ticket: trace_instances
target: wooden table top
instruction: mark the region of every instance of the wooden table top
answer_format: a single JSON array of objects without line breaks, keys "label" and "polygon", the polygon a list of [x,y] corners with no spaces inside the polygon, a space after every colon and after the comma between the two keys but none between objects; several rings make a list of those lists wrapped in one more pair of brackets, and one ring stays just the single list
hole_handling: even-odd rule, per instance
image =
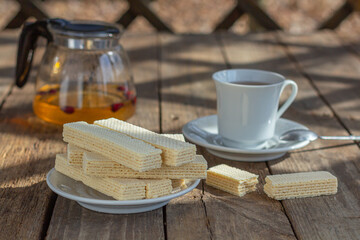
[{"label": "wooden table top", "polygon": [[[204,182],[191,192],[170,202],[167,206],[150,212],[125,215],[100,214],[83,208],[75,202],[56,195],[48,187],[45,180],[47,172],[53,167],[56,153],[65,152],[66,148],[61,135],[62,127],[45,123],[36,118],[32,111],[32,102],[34,95],[34,77],[24,88],[19,89],[13,85],[17,32],[3,31],[0,35],[0,105],[0,239],[203,239],[360,239],[360,158],[359,143],[317,140],[304,148],[292,151],[277,161],[253,163],[231,161],[212,156],[203,148],[198,146],[198,153],[204,155],[210,167],[222,163],[250,171],[260,176],[257,190],[242,197],[234,196],[207,186]],[[167,34],[125,35],[121,40],[130,57],[138,94],[137,114],[128,121],[160,133],[180,133],[184,124],[199,117],[216,114],[216,91],[210,75],[217,70],[228,68],[252,68],[276,71],[297,82],[299,89],[298,97],[283,117],[303,124],[321,135],[360,135],[360,48],[358,36],[345,36],[326,31],[300,36],[288,35],[284,33],[264,33],[241,36],[228,33],[213,35],[175,35]],[[271,199],[262,191],[266,175],[316,170],[329,171],[338,178],[339,187],[337,195],[279,201]],[[34,67],[32,77],[37,72]]]}]

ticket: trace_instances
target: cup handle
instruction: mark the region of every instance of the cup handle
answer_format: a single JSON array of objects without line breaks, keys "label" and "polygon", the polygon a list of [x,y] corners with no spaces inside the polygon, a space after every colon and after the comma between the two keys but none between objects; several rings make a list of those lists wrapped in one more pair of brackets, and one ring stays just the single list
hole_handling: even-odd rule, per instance
[{"label": "cup handle", "polygon": [[286,86],[291,85],[292,89],[292,92],[288,99],[285,102],[279,109],[277,113],[277,119],[279,119],[288,108],[295,99],[296,96],[298,91],[298,87],[296,83],[292,80],[285,80],[281,90],[280,95],[281,95]]}]

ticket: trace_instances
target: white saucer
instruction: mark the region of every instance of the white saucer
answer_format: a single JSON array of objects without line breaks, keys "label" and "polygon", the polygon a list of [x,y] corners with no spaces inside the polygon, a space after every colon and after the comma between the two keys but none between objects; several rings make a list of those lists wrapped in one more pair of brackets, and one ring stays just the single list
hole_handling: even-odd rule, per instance
[{"label": "white saucer", "polygon": [[265,147],[261,149],[242,149],[224,146],[221,142],[221,138],[218,134],[217,119],[217,115],[211,115],[196,119],[188,123],[183,127],[182,131],[185,137],[190,141],[207,149],[207,151],[216,156],[231,160],[250,162],[268,161],[277,159],[284,155],[288,151],[304,147],[309,143],[309,141],[287,142],[280,142],[277,138],[287,131],[294,129],[309,129],[304,126],[293,121],[281,118],[277,121],[274,137],[265,143]]},{"label": "white saucer", "polygon": [[191,191],[199,184],[200,180],[193,180],[187,183],[187,187],[181,190],[175,191],[169,195],[152,199],[131,200],[123,201],[115,200],[111,197],[105,195],[83,184],[82,182],[76,181],[60,173],[53,168],[48,172],[46,181],[51,190],[59,195],[69,199],[77,201],[82,206],[88,209],[98,212],[116,214],[125,214],[145,212],[157,209],[167,204],[172,199],[183,195]]}]

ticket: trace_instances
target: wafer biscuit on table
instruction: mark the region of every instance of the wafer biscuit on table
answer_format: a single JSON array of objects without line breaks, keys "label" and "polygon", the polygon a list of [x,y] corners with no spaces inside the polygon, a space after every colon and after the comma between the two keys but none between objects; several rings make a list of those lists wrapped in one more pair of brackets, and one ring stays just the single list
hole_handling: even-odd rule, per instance
[{"label": "wafer biscuit on table", "polygon": [[140,127],[131,124],[114,118],[109,119],[94,121],[94,124],[113,130],[137,139],[142,140],[162,150],[162,159],[164,164],[170,166],[179,166],[183,164],[188,163],[194,160],[196,153],[196,149],[195,145],[188,143],[169,138]]},{"label": "wafer biscuit on table", "polygon": [[91,177],[89,177],[83,174],[80,167],[69,165],[66,158],[66,154],[57,154],[55,162],[55,169],[59,172],[77,181],[81,181],[86,185],[104,194],[112,197],[118,200],[126,200],[141,199],[145,198],[145,184],[143,181],[135,179],[118,179]]},{"label": "wafer biscuit on table", "polygon": [[337,191],[337,178],[330,173],[325,171],[317,171],[313,172],[305,172],[286,174],[270,175],[265,178],[266,183],[264,186],[264,192],[270,197],[279,200],[295,198],[308,197],[312,197],[316,196],[325,195],[335,194]]},{"label": "wafer biscuit on table", "polygon": [[249,172],[222,164],[211,168],[207,171],[207,175],[206,184],[235,195],[242,196],[249,192],[256,190],[256,185],[258,182],[258,175],[253,174]]},{"label": "wafer biscuit on table", "polygon": [[177,167],[168,166],[164,165],[160,168],[154,169],[148,171],[142,172],[135,171],[131,169],[106,158],[102,155],[90,152],[85,152],[83,156],[83,169],[84,173],[90,176],[111,177],[127,178],[158,179],[202,179],[206,178],[207,162],[202,155],[197,155],[194,161]]},{"label": "wafer biscuit on table", "polygon": [[82,166],[82,161],[84,150],[71,144],[68,144],[67,149],[67,160],[70,165],[73,165]]},{"label": "wafer biscuit on table", "polygon": [[76,122],[72,123],[64,124],[63,137],[64,141],[86,150],[95,152],[107,157],[108,158],[132,169],[140,172],[161,167],[161,150],[154,147],[144,142],[114,131],[84,122]]}]

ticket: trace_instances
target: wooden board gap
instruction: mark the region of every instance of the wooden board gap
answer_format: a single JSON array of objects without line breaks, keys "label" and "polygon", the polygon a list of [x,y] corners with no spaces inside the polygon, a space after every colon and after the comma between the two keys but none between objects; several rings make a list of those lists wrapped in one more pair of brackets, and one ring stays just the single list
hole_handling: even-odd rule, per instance
[{"label": "wooden board gap", "polygon": [[47,234],[50,224],[53,213],[55,206],[55,205],[58,195],[54,193],[52,193],[50,197],[49,203],[48,204],[47,209],[45,213],[43,225],[42,231],[40,237],[40,239],[46,239]]}]

